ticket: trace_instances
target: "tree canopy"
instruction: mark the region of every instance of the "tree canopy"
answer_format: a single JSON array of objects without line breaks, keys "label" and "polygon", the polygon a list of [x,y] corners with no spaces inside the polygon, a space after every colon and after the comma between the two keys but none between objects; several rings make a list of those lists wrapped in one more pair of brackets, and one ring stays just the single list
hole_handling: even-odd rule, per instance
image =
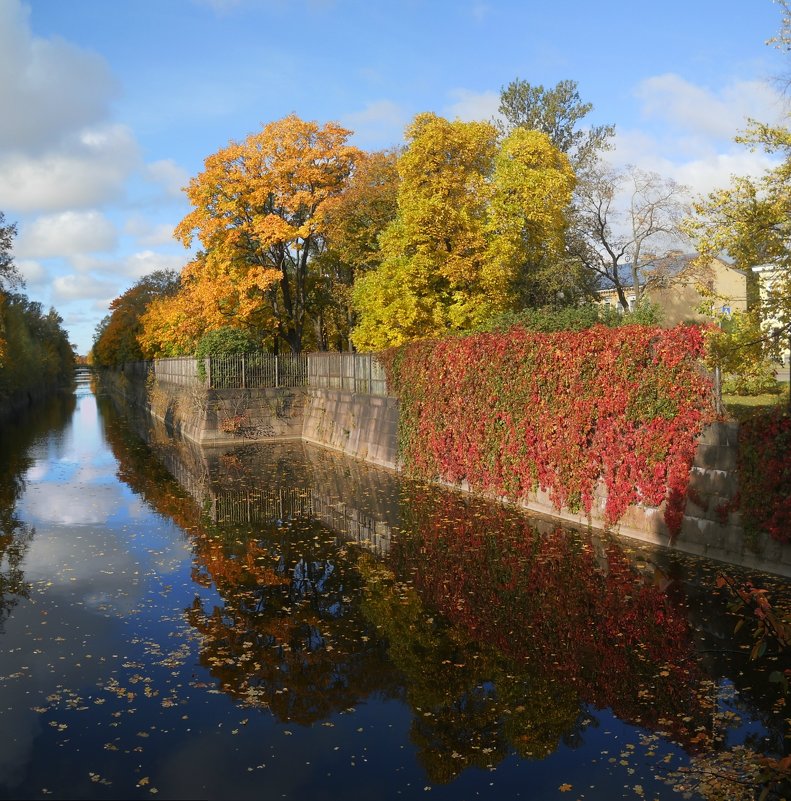
[{"label": "tree canopy", "polygon": [[579,169],[609,146],[609,139],[614,135],[614,125],[600,125],[587,128],[580,127],[580,123],[593,109],[592,104],[583,102],[579,94],[577,83],[571,80],[562,80],[553,87],[546,90],[543,85],[533,85],[517,78],[501,90],[499,112],[504,121],[499,123],[500,129],[507,134],[517,128],[540,131],[546,134],[554,146],[569,157],[575,169]]},{"label": "tree canopy", "polygon": [[[327,203],[343,191],[361,152],[347,143],[351,132],[332,122],[322,127],[291,114],[238,142],[232,142],[205,160],[205,170],[191,180],[186,192],[193,209],[176,228],[176,235],[188,247],[197,236],[203,250],[189,267],[188,293],[212,295],[218,312],[243,318],[276,340],[281,339],[295,352],[301,350],[304,332],[312,311],[316,278],[313,271],[314,258],[324,247],[323,211]],[[179,313],[179,298],[173,309]]]},{"label": "tree canopy", "polygon": [[531,268],[546,254],[561,246],[565,209],[569,205],[575,179],[567,158],[541,132],[519,129],[500,142],[496,128],[489,123],[450,121],[432,114],[419,114],[407,130],[408,146],[398,160],[397,216],[380,238],[383,261],[378,268],[362,276],[355,284],[353,302],[359,318],[351,340],[360,349],[379,349],[413,339],[474,327],[490,316],[510,309],[518,302],[520,287],[538,276]]},{"label": "tree canopy", "polygon": [[146,356],[138,339],[142,331],[143,325],[142,321],[147,310],[152,303],[170,297],[176,293],[179,287],[179,275],[171,270],[159,270],[142,278],[120,296],[113,300],[110,305],[110,313],[100,323],[96,330],[92,352],[94,363],[105,366],[140,360]]}]

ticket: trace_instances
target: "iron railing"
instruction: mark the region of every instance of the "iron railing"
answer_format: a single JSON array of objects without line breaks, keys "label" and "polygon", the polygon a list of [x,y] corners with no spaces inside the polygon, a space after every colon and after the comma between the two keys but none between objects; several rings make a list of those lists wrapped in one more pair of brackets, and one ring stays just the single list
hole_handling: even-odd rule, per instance
[{"label": "iron railing", "polygon": [[324,352],[308,355],[308,386],[322,388],[346,390],[357,394],[388,395],[388,390],[384,368],[373,353],[354,353]]},{"label": "iron railing", "polygon": [[384,369],[374,354],[344,353],[282,354],[260,353],[249,353],[227,356],[162,358],[155,360],[153,370],[157,381],[184,386],[202,384],[209,389],[241,389],[307,387],[338,389],[360,394],[387,395],[388,391]]}]

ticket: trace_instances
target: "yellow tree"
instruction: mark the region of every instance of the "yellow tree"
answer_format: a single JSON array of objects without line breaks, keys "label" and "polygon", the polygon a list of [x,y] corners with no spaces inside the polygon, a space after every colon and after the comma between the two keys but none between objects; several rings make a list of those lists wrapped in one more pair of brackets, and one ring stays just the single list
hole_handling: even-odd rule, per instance
[{"label": "yellow tree", "polygon": [[351,132],[331,122],[320,128],[316,122],[306,122],[293,114],[270,124],[241,142],[233,142],[205,160],[205,170],[191,180],[186,192],[193,209],[176,228],[176,236],[188,247],[197,236],[203,248],[202,263],[237,287],[240,301],[269,309],[277,338],[282,338],[295,353],[301,350],[304,329],[312,310],[312,261],[323,247],[323,206],[343,190],[360,153],[346,142]]},{"label": "yellow tree", "polygon": [[449,121],[431,114],[421,114],[407,130],[408,147],[399,160],[398,215],[380,239],[383,257],[382,265],[355,282],[353,300],[359,321],[351,337],[356,348],[377,350],[413,339],[473,328],[495,314],[514,309],[519,304],[523,282],[538,279],[535,267],[544,256],[561,248],[565,217],[574,185],[574,175],[567,158],[554,147],[545,134],[518,129],[498,145],[498,131],[489,123]]},{"label": "yellow tree", "polygon": [[355,285],[353,301],[359,320],[351,339],[356,347],[376,349],[449,330],[470,327],[486,314],[480,284],[480,277],[487,250],[487,210],[491,192],[489,181],[496,149],[497,129],[485,122],[452,122],[432,114],[419,114],[407,130],[408,147],[398,160],[398,216],[380,239],[383,257],[382,266],[361,278]]},{"label": "yellow tree", "polygon": [[181,271],[179,292],[173,295],[160,297],[150,304],[142,318],[138,342],[146,358],[194,353],[197,343],[206,332],[229,326],[252,333],[275,330],[275,322],[269,306],[261,304],[261,298],[279,278],[277,271],[255,267],[240,274],[204,254],[200,254]]}]

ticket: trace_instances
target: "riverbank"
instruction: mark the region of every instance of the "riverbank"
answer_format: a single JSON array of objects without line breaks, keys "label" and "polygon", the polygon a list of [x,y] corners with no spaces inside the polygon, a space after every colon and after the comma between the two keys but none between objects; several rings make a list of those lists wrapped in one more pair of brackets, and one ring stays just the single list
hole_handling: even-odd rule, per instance
[{"label": "riverbank", "polygon": [[[105,370],[101,378],[107,389],[129,406],[140,408],[164,422],[170,434],[185,437],[203,446],[294,439],[300,439],[391,470],[401,470],[398,454],[398,398],[361,395],[337,390],[310,388],[247,390],[210,390],[146,381],[145,376]],[[734,509],[739,490],[737,467],[738,447],[738,423],[718,422],[708,426],[698,440],[684,500],[678,535],[672,537],[665,520],[666,501],[658,506],[631,504],[615,525],[608,525],[606,514],[607,493],[602,483],[597,487],[590,513],[556,504],[548,491],[539,489],[517,498],[477,492],[498,502],[513,503],[529,511],[552,517],[577,527],[611,531],[630,538],[700,556],[791,577],[791,547],[762,534],[747,536],[740,513]],[[472,489],[465,480],[450,485],[466,493]]]}]

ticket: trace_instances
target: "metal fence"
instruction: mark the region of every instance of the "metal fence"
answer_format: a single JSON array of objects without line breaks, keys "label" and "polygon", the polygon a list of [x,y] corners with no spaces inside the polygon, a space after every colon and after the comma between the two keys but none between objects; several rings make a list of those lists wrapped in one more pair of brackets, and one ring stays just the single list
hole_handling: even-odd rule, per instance
[{"label": "metal fence", "polygon": [[311,387],[339,389],[361,394],[386,395],[388,391],[384,369],[374,354],[342,353],[284,354],[251,353],[207,358],[183,357],[157,359],[154,363],[154,373],[157,381],[185,386],[201,384],[210,389],[245,389],[274,387]]},{"label": "metal fence", "polygon": [[197,369],[201,379],[206,381],[209,388],[216,389],[237,389],[277,387],[300,387],[306,385],[307,375],[307,355],[276,355],[268,353],[250,353],[246,354],[207,357]]},{"label": "metal fence", "polygon": [[388,394],[388,390],[384,368],[374,354],[323,352],[308,355],[308,385],[312,387],[347,390],[354,393],[384,396]]}]

